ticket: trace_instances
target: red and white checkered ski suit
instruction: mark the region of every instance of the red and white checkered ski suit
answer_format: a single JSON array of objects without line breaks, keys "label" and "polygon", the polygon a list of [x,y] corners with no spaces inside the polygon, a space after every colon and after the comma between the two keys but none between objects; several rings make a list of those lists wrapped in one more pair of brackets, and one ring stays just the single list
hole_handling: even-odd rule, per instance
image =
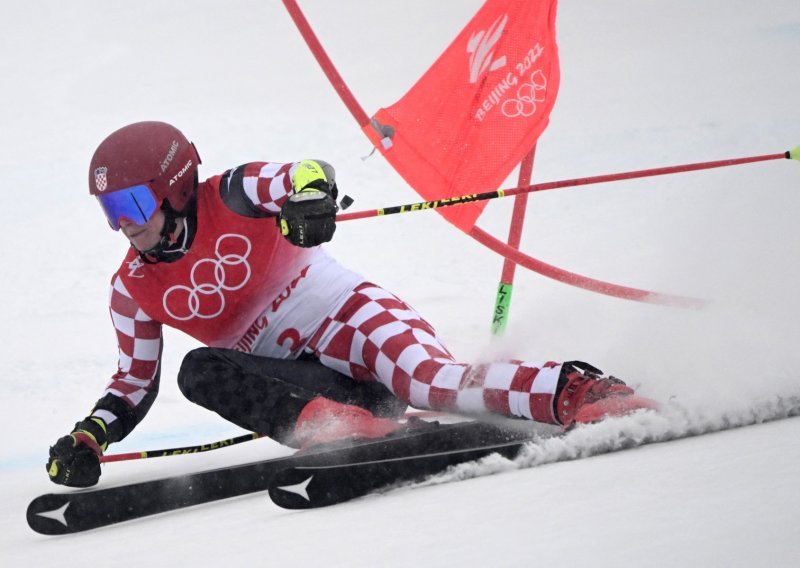
[{"label": "red and white checkered ski suit", "polygon": [[[118,417],[120,405],[103,404],[103,400],[124,401],[140,420],[149,408],[157,390],[158,369],[162,350],[162,324],[178,328],[210,346],[231,348],[263,356],[295,358],[305,351],[315,353],[323,364],[357,380],[381,382],[398,397],[414,407],[476,413],[490,412],[554,423],[553,399],[562,365],[551,362],[509,361],[475,365],[458,363],[438,339],[432,326],[402,300],[342,266],[318,247],[307,249],[295,248],[281,237],[273,218],[291,191],[291,177],[295,164],[250,163],[210,179],[198,186],[198,232],[186,256],[176,263],[143,264],[133,248],[111,281],[110,310],[119,345],[119,367],[106,388],[105,396],[93,412],[111,426]],[[244,196],[261,217],[245,219],[226,206],[231,195]],[[111,437],[111,442],[126,436],[135,422]]]}]

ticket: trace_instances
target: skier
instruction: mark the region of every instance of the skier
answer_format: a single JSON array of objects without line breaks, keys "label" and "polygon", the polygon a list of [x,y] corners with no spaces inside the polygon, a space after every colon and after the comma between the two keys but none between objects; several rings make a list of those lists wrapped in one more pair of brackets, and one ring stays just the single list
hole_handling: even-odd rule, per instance
[{"label": "skier", "polygon": [[95,485],[100,477],[100,457],[109,445],[126,437],[148,412],[158,392],[162,346],[162,324],[177,328],[208,346],[187,353],[177,377],[181,391],[189,399],[247,430],[263,433],[284,444],[298,448],[347,436],[380,437],[395,431],[407,406],[469,414],[494,413],[566,426],[653,405],[651,401],[635,396],[631,388],[585,363],[509,361],[478,365],[459,364],[441,343],[430,324],[399,298],[340,265],[319,246],[334,235],[337,191],[334,169],[321,159],[290,163],[250,162],[198,183],[200,158],[193,144],[176,128],[163,122],[138,122],[114,131],[96,149],[89,169],[89,193],[97,198],[112,229],[122,232],[132,245],[110,284],[110,311],[119,346],[119,366],[91,413],[51,447],[46,470],[54,483],[79,487]]}]

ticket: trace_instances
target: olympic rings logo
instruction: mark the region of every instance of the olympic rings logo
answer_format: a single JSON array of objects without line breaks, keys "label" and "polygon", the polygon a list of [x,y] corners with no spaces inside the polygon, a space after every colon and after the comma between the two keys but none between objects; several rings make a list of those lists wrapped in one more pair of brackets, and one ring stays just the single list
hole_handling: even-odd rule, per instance
[{"label": "olympic rings logo", "polygon": [[519,116],[528,117],[536,113],[538,103],[545,101],[545,92],[547,84],[547,80],[544,74],[541,70],[536,70],[531,74],[529,83],[524,83],[517,89],[517,98],[510,98],[503,103],[501,108],[502,112],[506,117],[513,118]]},{"label": "olympic rings logo", "polygon": [[[245,286],[251,277],[251,267],[247,261],[252,249],[250,240],[239,234],[223,234],[217,240],[215,246],[215,258],[206,258],[196,261],[190,272],[191,287],[183,285],[174,285],[167,290],[163,297],[163,308],[168,315],[177,321],[186,321],[196,317],[202,319],[211,319],[220,315],[225,310],[225,296],[223,291],[236,291]],[[176,314],[168,305],[183,307],[185,301],[185,308]]]}]

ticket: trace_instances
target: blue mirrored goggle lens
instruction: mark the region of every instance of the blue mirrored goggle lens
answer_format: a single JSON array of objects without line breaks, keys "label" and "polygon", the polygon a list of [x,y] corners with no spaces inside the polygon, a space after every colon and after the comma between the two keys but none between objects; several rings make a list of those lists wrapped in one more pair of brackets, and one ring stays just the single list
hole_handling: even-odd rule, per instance
[{"label": "blue mirrored goggle lens", "polygon": [[146,223],[152,216],[158,208],[158,204],[154,195],[147,185],[143,184],[97,196],[109,223],[114,230],[120,230],[120,221],[124,218],[138,225]]}]

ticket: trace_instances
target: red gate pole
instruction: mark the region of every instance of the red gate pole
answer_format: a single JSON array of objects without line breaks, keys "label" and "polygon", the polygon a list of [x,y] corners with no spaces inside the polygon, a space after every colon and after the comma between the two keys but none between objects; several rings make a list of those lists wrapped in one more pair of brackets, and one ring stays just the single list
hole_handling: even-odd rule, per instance
[{"label": "red gate pole", "polygon": [[[500,336],[504,334],[507,325],[516,267],[516,262],[504,256],[504,262],[495,302],[491,329],[493,336]],[[527,203],[527,193],[521,193],[515,197],[508,239],[508,245],[519,250]],[[525,186],[530,185],[536,149],[536,144],[523,159],[520,165],[518,181],[518,186]]]},{"label": "red gate pole", "polygon": [[[488,248],[528,269],[561,282],[598,293],[630,300],[666,305],[695,308],[701,308],[706,302],[698,299],[671,295],[617,285],[576,274],[545,263],[510,246],[482,230],[477,225],[465,233]],[[460,197],[337,215],[337,221],[342,221],[454,205],[469,201],[482,200],[564,187],[570,187],[638,177],[727,166],[739,163],[781,158],[788,158],[800,161],[800,146],[784,154],[758,157],[743,160],[729,161],[648,171],[578,179],[489,192]],[[362,129],[371,121],[336,70],[304,16],[295,0],[283,0],[284,4],[303,37],[334,88]]]}]

